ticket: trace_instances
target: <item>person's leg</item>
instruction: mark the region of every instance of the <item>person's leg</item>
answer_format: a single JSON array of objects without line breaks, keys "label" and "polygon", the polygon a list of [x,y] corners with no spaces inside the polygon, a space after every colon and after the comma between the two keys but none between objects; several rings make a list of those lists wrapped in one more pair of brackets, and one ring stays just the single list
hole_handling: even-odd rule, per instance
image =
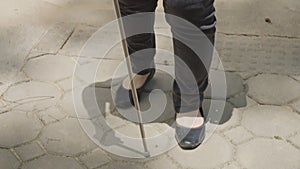
[{"label": "person's leg", "polygon": [[[157,0],[119,0],[120,8],[122,16],[128,16],[130,17],[125,17],[124,22],[124,27],[127,38],[128,47],[131,58],[132,63],[133,73],[137,73],[142,75],[148,73],[150,70],[143,70],[149,68],[154,68],[155,46],[154,22],[155,16],[153,12],[154,12],[157,6]],[[135,34],[138,32],[143,32],[148,32],[149,33],[139,34]],[[137,15],[131,15],[133,14],[139,14]]]},{"label": "person's leg", "polygon": [[[175,110],[179,113],[185,113],[193,111],[199,108],[203,99],[203,93],[208,84],[208,70],[212,59],[215,34],[216,29],[215,27],[216,19],[214,15],[215,9],[213,5],[214,0],[164,0],[165,13],[177,16],[186,20],[201,30],[204,34],[200,34],[193,28],[186,26],[182,26],[182,24],[167,15],[166,18],[171,27],[173,35],[174,52],[175,56],[175,69],[176,81],[173,86],[174,90],[174,102]],[[185,76],[185,71],[179,60],[183,61],[191,71],[196,81],[200,96],[199,98],[200,104],[196,105],[191,104],[191,100],[185,105],[180,105],[182,95],[197,93],[196,90],[191,87],[186,90],[187,86],[191,86],[190,81],[193,79],[189,76]],[[189,46],[189,45],[196,48],[198,51],[197,53],[201,52],[202,56],[198,56]],[[179,88],[184,88],[186,93],[180,92]]]},{"label": "person's leg", "polygon": [[[155,52],[156,54],[155,45],[154,22],[155,17],[154,12],[157,6],[157,0],[119,0],[120,8],[123,21],[126,38],[128,45],[128,49],[132,65],[132,70],[134,74],[133,80],[137,89],[138,98],[140,95],[143,91],[143,86],[152,78],[155,71],[154,60]],[[133,105],[133,98],[131,89],[130,84],[130,80],[128,76],[123,81],[116,93],[115,103],[117,107],[128,107]]]},{"label": "person's leg", "polygon": [[[165,13],[177,16],[189,22],[193,25],[185,24],[175,19],[171,15],[166,15],[167,22],[170,24],[173,36],[173,40],[175,59],[175,78],[173,88],[173,98],[174,108],[176,112],[176,137],[180,146],[185,149],[194,149],[204,140],[205,134],[205,120],[202,108],[203,94],[208,85],[208,74],[213,54],[215,33],[216,29],[215,27],[216,19],[214,15],[215,9],[213,5],[214,0],[164,0]],[[198,29],[204,31],[199,33]],[[184,62],[186,66],[182,64]]]}]

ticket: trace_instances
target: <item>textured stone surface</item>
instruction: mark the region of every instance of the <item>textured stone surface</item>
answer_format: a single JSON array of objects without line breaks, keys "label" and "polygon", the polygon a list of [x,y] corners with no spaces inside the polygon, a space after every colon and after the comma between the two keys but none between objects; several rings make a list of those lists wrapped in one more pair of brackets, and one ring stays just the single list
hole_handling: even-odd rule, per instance
[{"label": "textured stone surface", "polygon": [[82,24],[82,25],[77,26],[74,31],[74,32],[70,38],[64,46],[59,52],[61,54],[71,56],[78,56],[80,55],[80,51],[84,46],[87,40],[96,32],[98,28]]},{"label": "textured stone surface", "polygon": [[222,35],[218,34],[218,38],[222,45],[220,46],[218,51],[224,67],[225,71],[233,71],[244,72],[255,71],[265,73],[272,73],[284,75],[296,75],[300,73],[299,68],[300,64],[299,59],[299,39],[276,38],[268,37],[258,37],[236,36],[232,36]]},{"label": "textured stone surface", "polygon": [[290,138],[289,137],[289,141],[290,141],[299,148],[300,151],[300,134],[298,134],[294,136]]},{"label": "textured stone surface", "polygon": [[[42,127],[42,125],[40,121],[32,114],[28,114],[21,112],[16,112],[12,111],[4,114],[0,114],[0,131],[1,135],[0,140],[0,146],[5,147],[10,147],[15,146],[19,144],[25,143],[32,140],[36,138]],[[13,132],[15,134],[12,134],[12,130]]]},{"label": "textured stone surface", "polygon": [[66,117],[66,114],[56,107],[53,107],[49,108],[49,109],[38,112],[38,116],[40,120],[41,119],[44,124],[46,125],[53,122],[56,122]]},{"label": "textured stone surface", "polygon": [[65,91],[66,92],[70,91],[72,88],[72,77],[68,78],[67,78],[58,82],[57,83],[61,89]]},{"label": "textured stone surface", "polygon": [[13,101],[20,101],[24,100],[29,101],[33,100],[34,101],[47,99],[58,98],[60,95],[60,91],[54,86],[50,84],[45,83],[41,82],[31,81],[30,82],[26,82],[15,85],[11,87],[4,93],[4,97],[6,100]]},{"label": "textured stone surface", "polygon": [[169,152],[168,153],[171,157],[172,158],[180,164],[188,168],[195,168],[199,169],[204,168],[213,168],[225,163],[231,160],[233,156],[233,146],[227,141],[223,138],[217,135],[213,135],[209,140],[197,149],[196,150],[188,151],[184,151],[177,147]]},{"label": "textured stone surface", "polygon": [[70,57],[62,56],[47,55],[36,58],[30,59],[26,64],[24,68],[24,72],[26,72],[28,76],[29,76],[34,79],[38,80],[47,81],[53,82],[67,77],[72,76],[73,71],[75,63]]},{"label": "textured stone surface", "polygon": [[246,130],[242,127],[237,127],[225,132],[224,134],[228,137],[230,138],[233,143],[238,144],[249,139],[253,137],[251,133]]},{"label": "textured stone surface", "polygon": [[276,75],[271,75],[265,74],[267,75],[259,75],[253,78],[250,78],[248,82],[247,83],[249,86],[249,96],[250,96],[260,103],[267,104],[272,104],[279,105],[287,103],[295,99],[300,97],[300,87],[300,83],[291,78],[286,76]]},{"label": "textured stone surface", "polygon": [[40,146],[37,142],[32,142],[32,143],[24,145],[20,147],[17,147],[15,150],[16,152],[20,157],[23,161],[31,160],[32,159],[40,156],[44,154],[44,152]]},{"label": "textured stone surface", "polygon": [[216,129],[222,131],[229,128],[237,126],[241,123],[240,122],[242,115],[243,111],[242,111],[239,109],[234,109],[232,113],[232,115],[228,121],[223,124],[217,126],[219,127]]},{"label": "textured stone surface", "polygon": [[234,161],[229,163],[225,165],[223,165],[225,166],[221,168],[224,169],[240,169],[241,168],[237,162]]},{"label": "textured stone surface", "polygon": [[42,52],[47,53],[53,53],[53,54],[57,53],[59,49],[63,46],[65,42],[71,34],[74,28],[74,26],[73,24],[63,23],[59,23],[52,26],[43,37],[39,43],[33,50],[34,51]]},{"label": "textured stone surface", "polygon": [[174,163],[169,157],[165,156],[160,156],[160,157],[152,161],[148,162],[146,162],[145,167],[148,169],[157,169],[164,168],[173,169],[177,169],[180,167]]},{"label": "textured stone surface", "polygon": [[266,106],[259,106],[251,107],[244,112],[242,121],[242,125],[254,133],[259,136],[267,136],[271,137],[278,136],[284,137],[300,129],[300,115],[294,112],[293,112],[289,109],[284,107],[274,106],[270,106],[264,105]]},{"label": "textured stone surface", "polygon": [[3,168],[4,169],[17,169],[20,164],[20,163],[12,153],[8,150],[0,149],[0,165],[1,169]]},{"label": "textured stone surface", "polygon": [[43,129],[41,136],[41,140],[43,144],[47,151],[51,152],[55,152],[61,154],[69,155],[73,155],[77,154],[81,152],[85,152],[95,148],[95,145],[88,137],[84,132],[81,127],[77,119],[65,119],[61,121],[56,123],[51,124]]},{"label": "textured stone surface", "polygon": [[300,81],[300,76],[292,76],[293,78],[299,81]]},{"label": "textured stone surface", "polygon": [[22,169],[42,169],[40,168],[47,169],[65,169],[69,168],[76,169],[84,169],[78,163],[78,162],[71,158],[65,157],[59,157],[47,155],[26,163],[22,166]]},{"label": "textured stone surface", "polygon": [[43,110],[56,104],[57,99],[61,96],[61,92],[59,89],[52,85],[47,83],[34,81],[29,81],[31,82],[26,82],[11,86],[4,94],[3,98],[9,101],[14,101],[15,103],[13,110],[17,110],[29,112],[35,112],[41,110]]},{"label": "textured stone surface", "polygon": [[113,162],[108,165],[105,165],[105,166],[98,168],[101,169],[116,169],[123,168],[138,169],[144,169],[144,168],[141,164],[135,163],[121,162],[115,161],[117,162]]},{"label": "textured stone surface", "polygon": [[93,151],[80,157],[80,160],[90,169],[92,169],[100,166],[105,164],[109,162],[111,160],[99,149],[97,149]]},{"label": "textured stone surface", "polygon": [[292,108],[297,111],[300,112],[300,100],[297,101],[291,104]]},{"label": "textured stone surface", "polygon": [[[300,32],[299,30],[295,29],[294,25],[291,21],[293,20],[299,24],[299,19],[295,12],[298,11],[299,7],[300,6],[298,2],[291,0],[283,2],[281,1],[276,4],[272,3],[275,1],[265,1],[263,2],[258,0],[246,1],[234,1],[228,2],[225,0],[221,0],[216,3],[218,22],[218,29],[223,32],[237,34],[246,34],[269,35],[292,36],[299,36]],[[271,24],[265,22],[265,18],[270,18]],[[255,9],[256,12],[254,12],[250,9]],[[268,8],[264,7],[268,5]],[[245,17],[248,20],[244,20]],[[253,38],[251,35],[249,38]]]},{"label": "textured stone surface", "polygon": [[69,93],[65,93],[62,100],[59,102],[62,108],[67,114],[68,115],[72,117],[77,117],[76,112],[74,106],[73,97],[72,92],[67,92]]},{"label": "textured stone surface", "polygon": [[272,139],[267,139],[259,138],[238,146],[237,154],[237,158],[241,165],[247,168],[256,169],[268,168],[279,169],[285,168],[286,169],[294,169],[300,167],[300,151],[289,144],[283,141]]}]

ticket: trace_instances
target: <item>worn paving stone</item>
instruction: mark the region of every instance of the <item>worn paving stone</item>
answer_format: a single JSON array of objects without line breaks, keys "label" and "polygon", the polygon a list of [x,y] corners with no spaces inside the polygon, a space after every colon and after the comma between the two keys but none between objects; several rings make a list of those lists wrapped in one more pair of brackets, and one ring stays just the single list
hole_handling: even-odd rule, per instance
[{"label": "worn paving stone", "polygon": [[259,136],[265,136],[272,137],[276,136],[285,137],[294,132],[299,130],[300,129],[300,125],[299,123],[300,119],[300,115],[292,111],[289,108],[277,106],[258,105],[260,106],[249,107],[251,108],[245,110],[243,114],[242,122],[241,122],[243,126],[254,133]]},{"label": "worn paving stone", "polygon": [[178,169],[179,167],[168,157],[164,155],[152,161],[148,162],[146,162],[145,167],[148,169],[158,169],[163,168],[174,169]]},{"label": "worn paving stone", "polygon": [[79,157],[82,162],[90,169],[92,169],[98,167],[107,163],[110,162],[109,156],[108,158],[100,149],[97,149],[93,151],[80,157]]},{"label": "worn paving stone", "polygon": [[71,34],[73,32],[74,26],[73,24],[65,23],[58,23],[52,26],[43,37],[36,47],[32,50],[34,51],[48,53],[56,54],[59,50],[64,44],[65,42]]},{"label": "worn paving stone", "polygon": [[219,35],[219,40],[224,42],[222,46],[218,46],[223,50],[219,50],[220,57],[222,61],[225,71],[246,72],[254,70],[261,73],[266,73],[286,75],[297,75],[300,73],[299,68],[300,64],[299,59],[299,39],[278,38],[258,37],[237,36]]},{"label": "worn paving stone", "polygon": [[143,165],[141,164],[136,163],[132,163],[124,162],[123,162],[116,161],[112,162],[108,165],[107,165],[104,166],[96,169],[118,169],[123,168],[138,169],[144,169]]},{"label": "worn paving stone", "polygon": [[60,157],[48,155],[46,155],[32,161],[28,162],[23,165],[21,169],[41,169],[41,167],[44,169],[65,169],[69,168],[76,169],[82,169],[84,168],[80,166],[77,161],[71,158],[65,157]]},{"label": "worn paving stone", "polygon": [[72,76],[74,69],[75,63],[70,57],[62,56],[49,55],[45,55],[37,58],[31,59],[27,62],[23,70],[32,78],[38,80],[54,82],[55,81],[60,80],[67,77]]},{"label": "worn paving stone", "polygon": [[20,163],[12,153],[8,150],[4,149],[0,149],[0,167],[4,169],[17,169],[19,167]]},{"label": "worn paving stone", "polygon": [[256,75],[257,74],[259,73],[257,72],[250,71],[252,72],[246,71],[248,72],[236,72],[245,80]]},{"label": "worn paving stone", "polygon": [[40,156],[44,154],[44,151],[43,150],[37,142],[34,142],[27,144],[20,147],[15,148],[16,153],[18,154],[23,161],[31,160],[32,159]]},{"label": "worn paving stone", "polygon": [[297,101],[291,104],[292,108],[297,111],[300,112],[300,100]]},{"label": "worn paving stone", "polygon": [[300,91],[300,83],[291,78],[286,76],[278,75],[263,74],[249,79],[247,83],[249,86],[249,96],[253,98],[260,103],[265,104],[270,104],[281,105],[289,102],[295,99],[300,97],[300,93],[297,91]]},{"label": "worn paving stone", "polygon": [[3,97],[6,100],[15,102],[15,106],[14,106],[13,110],[19,110],[29,112],[35,112],[41,110],[43,110],[56,104],[57,99],[61,96],[61,91],[53,85],[42,82],[32,81],[28,82],[26,82],[22,83],[12,86],[5,92]]},{"label": "worn paving stone", "polygon": [[42,132],[41,137],[42,144],[43,144],[47,151],[55,153],[57,153],[65,155],[73,155],[77,154],[81,152],[85,152],[94,149],[96,146],[88,137],[84,132],[81,127],[77,119],[69,118],[71,119],[65,119],[59,122],[51,124],[50,125],[45,127]]},{"label": "worn paving stone", "polygon": [[[42,127],[42,125],[40,121],[32,114],[27,114],[22,112],[18,112],[12,111],[13,112],[8,112],[0,115],[0,129],[1,135],[0,142],[0,146],[5,147],[10,147],[14,146],[31,141],[32,140],[36,137],[40,131]],[[13,135],[12,133],[13,130]]]},{"label": "worn paving stone", "polygon": [[46,110],[43,110],[39,112],[38,113],[39,120],[40,118],[45,125],[46,125],[50,123],[56,122],[66,117],[66,114],[59,109],[60,108],[55,107],[51,107]]},{"label": "worn paving stone", "polygon": [[228,121],[223,124],[219,125],[218,126],[217,130],[219,131],[223,131],[230,128],[240,125],[240,122],[242,118],[243,111],[240,109],[233,109],[232,115]]},{"label": "worn paving stone", "polygon": [[298,76],[292,76],[293,78],[299,81],[300,81],[300,75]]},{"label": "worn paving stone", "polygon": [[57,83],[61,89],[62,89],[66,92],[70,92],[68,91],[72,90],[72,77],[68,78],[67,78],[58,82]]},{"label": "worn paving stone", "polygon": [[[139,128],[140,127],[136,124],[130,123],[130,124],[123,126],[119,128],[115,129],[115,132],[117,132],[127,137],[134,138],[140,138],[141,136]],[[144,125],[145,131],[147,131],[146,133],[146,137],[155,137],[160,135],[160,132],[154,127],[150,125]]]},{"label": "worn paving stone", "polygon": [[61,50],[58,52],[63,55],[74,56],[79,56],[82,48],[85,44],[88,39],[96,32],[98,28],[96,27],[85,25],[83,25],[83,24],[76,27],[73,34],[72,35]]},{"label": "worn paving stone", "polygon": [[244,129],[243,127],[239,126],[239,127],[231,129],[231,130],[225,132],[224,134],[228,137],[230,138],[233,143],[238,144],[249,139],[253,137],[251,133]]},{"label": "worn paving stone", "polygon": [[41,100],[45,99],[58,98],[60,95],[61,94],[59,90],[54,86],[53,85],[41,82],[33,81],[29,81],[31,82],[26,82],[15,85],[10,87],[4,94],[4,99],[10,101],[14,101],[14,102],[22,100],[32,101],[31,100],[35,101],[40,99]]},{"label": "worn paving stone", "polygon": [[72,117],[77,117],[77,115],[74,107],[73,96],[72,92],[69,92],[65,94],[64,95],[61,101],[59,102],[62,108],[67,114],[68,115]]},{"label": "worn paving stone", "polygon": [[[264,2],[256,0],[243,2],[237,1],[226,2],[226,0],[216,1],[217,14],[218,18],[218,29],[223,32],[235,34],[235,33],[244,34],[270,35],[289,36],[298,36],[300,33],[300,31],[294,28],[292,21],[299,22],[299,18],[295,12],[299,10],[299,3],[291,0],[290,1],[280,2],[277,4],[273,4],[273,1],[268,0]],[[268,17],[272,20],[272,24],[266,23],[264,19]],[[253,10],[255,8],[257,12],[253,12]],[[269,8],[265,8],[266,4]],[[248,20],[244,20],[245,17]]]},{"label": "worn paving stone", "polygon": [[177,147],[167,153],[170,155],[171,159],[172,158],[185,168],[193,168],[197,169],[206,168],[213,168],[230,161],[233,157],[233,146],[227,141],[223,138],[217,135],[213,135],[208,141],[201,146],[195,150],[184,151]]},{"label": "worn paving stone", "polygon": [[289,137],[289,141],[290,141],[300,149],[300,133],[290,138]]},{"label": "worn paving stone", "polygon": [[95,76],[95,81],[98,82],[104,81],[109,79],[111,78],[115,78],[122,77],[127,74],[127,70],[124,60],[123,62],[119,60],[100,60],[95,63],[99,63],[99,68],[98,66],[97,72],[94,72],[96,77]]},{"label": "worn paving stone", "polygon": [[240,169],[241,168],[237,162],[235,161],[231,161],[233,162],[230,162],[222,167],[222,169]]},{"label": "worn paving stone", "polygon": [[289,169],[294,169],[300,167],[300,151],[293,147],[289,144],[283,141],[279,140],[271,139],[258,138],[244,144],[238,146],[237,153],[237,158],[240,163],[243,167],[254,169],[261,169],[265,168],[282,169],[282,168]]}]

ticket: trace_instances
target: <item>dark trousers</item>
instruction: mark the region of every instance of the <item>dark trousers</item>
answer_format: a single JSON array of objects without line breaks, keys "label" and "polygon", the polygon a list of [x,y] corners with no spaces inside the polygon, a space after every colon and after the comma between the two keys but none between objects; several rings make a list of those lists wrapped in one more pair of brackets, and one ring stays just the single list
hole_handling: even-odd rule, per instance
[{"label": "dark trousers", "polygon": [[[216,20],[215,15],[214,0],[163,0],[165,14],[171,14],[166,16],[166,20],[171,27],[171,31],[173,35],[173,42],[175,61],[175,78],[173,86],[173,100],[175,111],[182,113],[200,109],[203,98],[203,93],[208,84],[208,72],[213,54],[213,47],[216,29],[215,26]],[[154,68],[155,45],[154,21],[155,17],[153,13],[147,13],[150,12],[154,12],[157,6],[157,0],[119,0],[122,16],[129,16],[132,14],[146,13],[132,17],[124,22],[125,34],[134,36],[127,37],[128,47],[131,58],[134,73],[145,74],[149,72],[149,68]],[[184,19],[203,32],[202,36],[195,29],[188,26],[184,26],[177,20],[170,16],[173,15]],[[134,31],[142,29],[145,33],[134,35]],[[181,63],[185,63],[184,67]],[[189,83],[194,80],[194,83]],[[190,46],[194,47],[192,50]]]}]

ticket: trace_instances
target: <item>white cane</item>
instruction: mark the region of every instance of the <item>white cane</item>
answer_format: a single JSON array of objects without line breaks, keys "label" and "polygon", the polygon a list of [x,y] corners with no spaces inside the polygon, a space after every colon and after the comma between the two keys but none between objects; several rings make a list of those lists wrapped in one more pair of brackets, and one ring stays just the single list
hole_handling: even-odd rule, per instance
[{"label": "white cane", "polygon": [[120,31],[122,42],[123,51],[124,51],[127,68],[130,80],[130,83],[132,91],[134,102],[135,107],[137,111],[139,123],[140,132],[142,137],[142,140],[144,148],[144,156],[149,158],[150,154],[147,147],[145,136],[145,132],[144,127],[142,122],[142,118],[139,101],[137,93],[135,84],[133,80],[133,74],[132,69],[129,52],[128,50],[128,46],[125,33],[123,21],[121,17],[121,13],[120,9],[119,2],[118,0],[113,0],[116,14],[118,19],[118,23]]}]

